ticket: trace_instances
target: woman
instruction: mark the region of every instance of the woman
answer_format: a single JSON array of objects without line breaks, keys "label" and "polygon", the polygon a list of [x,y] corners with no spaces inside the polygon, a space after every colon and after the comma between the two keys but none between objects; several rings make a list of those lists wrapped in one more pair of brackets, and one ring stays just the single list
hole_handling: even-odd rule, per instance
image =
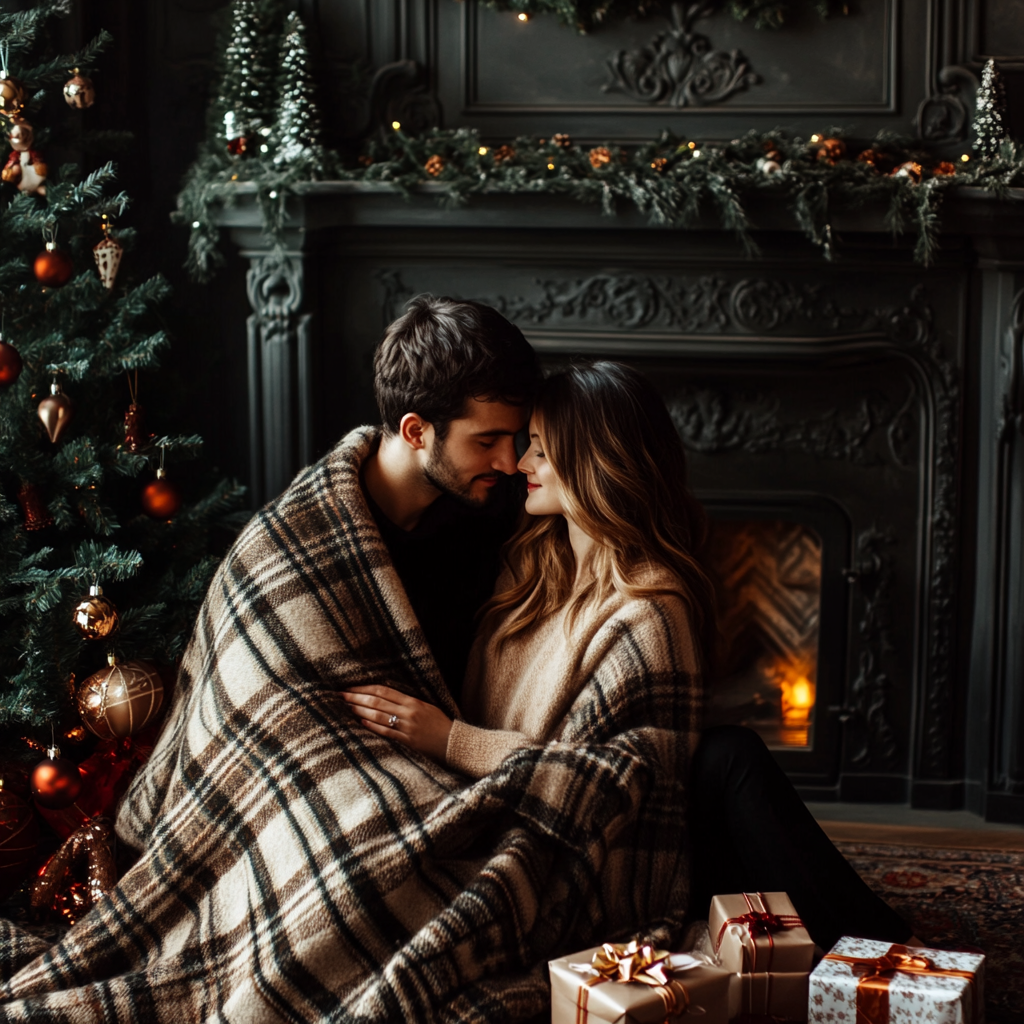
[{"label": "woman", "polygon": [[[567,369],[547,379],[540,390],[529,427],[530,443],[518,466],[529,482],[524,517],[505,554],[505,570],[485,610],[464,686],[464,720],[452,720],[434,706],[385,687],[358,687],[345,696],[368,729],[395,739],[475,778],[486,775],[517,749],[562,740],[575,701],[591,683],[601,664],[648,657],[695,690],[714,637],[714,588],[692,553],[703,541],[703,512],[688,492],[685,452],[663,402],[640,372],[610,361]],[[816,824],[761,740],[749,729],[710,729],[696,753],[691,779],[691,844],[696,869],[690,911],[701,915],[715,892],[788,891],[818,943],[827,950],[843,933],[916,943],[904,921],[866,887]],[[653,725],[658,709],[649,707]]]}]

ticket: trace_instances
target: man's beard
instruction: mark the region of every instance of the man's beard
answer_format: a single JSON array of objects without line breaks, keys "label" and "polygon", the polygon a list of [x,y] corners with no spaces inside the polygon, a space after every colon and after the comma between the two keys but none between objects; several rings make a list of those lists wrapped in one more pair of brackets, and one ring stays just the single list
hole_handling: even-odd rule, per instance
[{"label": "man's beard", "polygon": [[[454,466],[446,456],[444,442],[437,442],[428,462],[424,469],[424,476],[431,485],[441,492],[473,508],[483,508],[490,499],[490,491],[481,496],[473,496],[472,491],[472,484],[481,477],[473,477],[468,482],[462,483]],[[497,474],[484,474],[480,476],[490,477]]]}]

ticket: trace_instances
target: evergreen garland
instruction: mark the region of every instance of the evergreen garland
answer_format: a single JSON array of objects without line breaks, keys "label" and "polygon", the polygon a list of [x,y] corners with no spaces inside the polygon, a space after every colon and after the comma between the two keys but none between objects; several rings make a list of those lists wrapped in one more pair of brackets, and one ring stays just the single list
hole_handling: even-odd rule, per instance
[{"label": "evergreen garland", "polygon": [[[589,32],[615,17],[641,17],[653,14],[667,14],[677,0],[481,0],[485,5],[498,10],[529,15],[549,13],[556,15],[563,24],[575,27],[582,33]],[[830,15],[834,7],[839,7],[845,14],[846,4],[836,4],[828,0],[705,0],[706,17],[723,7],[737,20],[753,19],[757,28],[780,28],[795,11],[802,9],[809,10],[824,18]]]},{"label": "evergreen garland", "polygon": [[[1004,197],[1010,187],[1024,187],[1024,152],[1007,142],[992,160],[943,161],[885,132],[861,153],[832,159],[817,135],[807,140],[778,133],[752,133],[728,144],[701,146],[664,131],[655,141],[629,149],[611,146],[580,148],[561,135],[548,139],[521,137],[506,145],[490,146],[472,129],[434,130],[415,137],[395,130],[384,139],[371,141],[355,167],[332,166],[335,179],[389,186],[407,197],[430,182],[443,185],[438,201],[447,206],[463,205],[479,194],[556,194],[578,202],[598,205],[610,216],[624,205],[635,207],[657,225],[680,227],[692,226],[702,212],[713,211],[724,228],[734,230],[748,251],[755,249],[747,207],[755,199],[769,199],[786,207],[804,233],[830,255],[828,222],[833,211],[884,203],[887,224],[894,234],[916,232],[915,258],[926,266],[934,258],[940,227],[938,212],[947,192],[970,185]],[[235,182],[254,184],[266,234],[273,240],[283,231],[288,196],[301,192],[309,179],[297,174],[283,174],[268,158],[231,160],[223,153],[194,168],[179,199],[181,215],[192,223],[189,266],[200,279],[208,277],[219,262],[217,209],[239,200]],[[328,155],[324,174],[332,168]]]},{"label": "evergreen garland", "polygon": [[[183,650],[216,560],[208,556],[209,531],[238,506],[242,489],[226,480],[199,502],[184,506],[171,523],[144,516],[139,492],[152,478],[162,450],[170,459],[195,457],[202,441],[195,436],[146,438],[135,452],[125,444],[125,413],[132,396],[124,374],[156,368],[169,343],[158,308],[170,291],[162,277],[131,281],[131,253],[137,240],[130,228],[110,231],[127,254],[115,287],[108,289],[99,279],[91,250],[101,237],[101,217],[123,214],[129,197],[116,190],[114,165],[107,163],[84,176],[74,164],[49,168],[46,198],[0,185],[0,303],[5,341],[15,347],[23,363],[20,373],[0,393],[0,747],[12,754],[11,740],[32,726],[61,725],[61,715],[69,711],[69,679],[82,679],[105,664],[107,651],[171,664]],[[103,33],[80,53],[55,56],[51,40],[59,31],[49,19],[71,13],[69,0],[33,3],[17,13],[0,12],[0,39],[10,45],[12,75],[31,90],[27,114],[36,117],[37,135],[57,146],[80,135],[82,116],[60,103],[44,105],[76,66],[87,72],[110,37]],[[73,608],[97,579],[120,610],[120,629],[106,641],[85,640],[72,623]],[[55,376],[74,404],[74,418],[56,444],[45,435],[36,410]],[[49,230],[74,266],[73,276],[61,287],[41,287],[32,268]],[[63,111],[64,124],[42,125],[55,110]],[[156,379],[143,380],[143,401]],[[91,141],[106,145],[109,132]],[[12,126],[0,117],[4,137]]]}]

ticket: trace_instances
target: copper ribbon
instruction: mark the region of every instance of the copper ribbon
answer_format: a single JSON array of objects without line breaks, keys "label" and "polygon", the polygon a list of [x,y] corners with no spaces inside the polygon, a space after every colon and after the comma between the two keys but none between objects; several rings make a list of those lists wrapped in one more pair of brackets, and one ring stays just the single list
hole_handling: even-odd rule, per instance
[{"label": "copper ribbon", "polygon": [[831,953],[826,954],[825,959],[846,963],[850,965],[855,976],[859,978],[856,994],[856,1024],[889,1024],[889,985],[896,972],[908,974],[959,977],[968,980],[972,994],[973,1022],[979,1021],[978,990],[975,980],[975,972],[964,970],[938,967],[927,957],[910,952],[905,945],[892,945],[886,954],[878,957],[854,957]]},{"label": "copper ribbon", "polygon": [[720,948],[725,933],[730,925],[738,924],[746,927],[751,940],[752,954],[751,973],[758,973],[757,962],[757,937],[762,934],[768,938],[768,963],[764,970],[770,972],[774,946],[773,932],[803,926],[802,920],[796,915],[780,915],[769,912],[764,892],[756,894],[761,906],[761,910],[755,910],[749,894],[742,893],[748,907],[748,913],[737,917],[727,919],[722,925],[716,943],[716,951]]},{"label": "copper ribbon", "polygon": [[669,953],[634,940],[627,944],[605,943],[600,951],[594,954],[591,965],[597,975],[586,980],[580,987],[577,998],[577,1013],[576,1024],[586,1024],[588,1017],[587,1004],[589,988],[609,981],[619,983],[640,983],[654,988],[664,1003],[666,1018],[682,1015],[689,1005],[689,998],[684,986],[670,977]]}]

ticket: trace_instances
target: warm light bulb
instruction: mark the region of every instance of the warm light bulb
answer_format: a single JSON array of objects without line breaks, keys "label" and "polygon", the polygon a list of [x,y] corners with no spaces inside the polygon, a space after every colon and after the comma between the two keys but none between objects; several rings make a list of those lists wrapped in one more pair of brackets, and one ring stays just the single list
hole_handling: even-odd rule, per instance
[{"label": "warm light bulb", "polygon": [[555,165],[553,163],[549,163],[548,162],[547,167],[550,171],[555,169]]},{"label": "warm light bulb", "polygon": [[523,23],[527,22],[529,20],[529,16],[526,12],[522,12],[517,15],[519,21]]},{"label": "warm light bulb", "polygon": [[694,149],[693,154],[692,154],[694,158],[700,157],[701,153],[702,152],[698,149]]},{"label": "warm light bulb", "polygon": [[696,143],[692,141],[691,140],[688,144],[688,148],[692,150],[696,148]]},{"label": "warm light bulb", "polygon": [[813,143],[816,143],[820,141],[821,137],[817,134],[812,134],[809,140]]},{"label": "warm light bulb", "polygon": [[401,128],[401,123],[395,119],[391,124],[392,128],[397,131]]},{"label": "warm light bulb", "polygon": [[478,148],[478,154],[482,156],[487,154],[489,150],[487,146],[482,146]]},{"label": "warm light bulb", "polygon": [[965,153],[961,155],[961,161],[967,163],[970,159],[970,155]]}]

